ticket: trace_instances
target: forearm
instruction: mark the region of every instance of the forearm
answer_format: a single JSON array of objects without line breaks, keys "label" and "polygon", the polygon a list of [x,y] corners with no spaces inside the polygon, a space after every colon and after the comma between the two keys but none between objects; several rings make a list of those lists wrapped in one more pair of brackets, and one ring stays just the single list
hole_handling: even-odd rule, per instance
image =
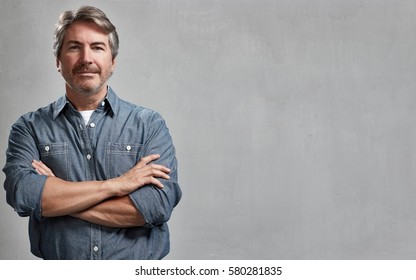
[{"label": "forearm", "polygon": [[117,228],[129,227],[142,226],[146,223],[141,213],[139,213],[129,197],[130,196],[125,196],[121,197],[114,197],[110,199],[104,201],[86,210],[73,214],[71,216],[78,218],[97,224],[103,225],[109,227],[119,227]]},{"label": "forearm", "polygon": [[106,181],[69,182],[55,177],[48,177],[45,183],[42,195],[42,216],[47,217],[70,215],[87,209],[105,200],[114,195],[111,190],[110,183]]},{"label": "forearm", "polygon": [[[50,168],[40,161],[33,161],[32,164],[38,174],[48,176],[44,185],[44,189],[42,195],[42,216],[47,217],[70,215],[91,209],[85,214],[87,218],[103,217],[94,211],[112,210],[103,207],[91,208],[111,197],[124,197],[139,188],[148,184],[154,184],[156,187],[163,188],[163,185],[155,176],[169,180],[169,169],[161,165],[153,164],[148,164],[159,157],[159,155],[150,155],[143,158],[131,169],[120,177],[115,178],[103,181],[70,182],[62,180],[56,177]],[[133,203],[128,199],[130,206],[128,213],[133,213]],[[131,223],[135,226],[140,222],[133,219]],[[121,202],[124,200],[116,200],[115,201]],[[108,214],[113,212],[107,211]],[[107,203],[102,204],[107,206]],[[132,219],[135,216],[131,215]]]}]

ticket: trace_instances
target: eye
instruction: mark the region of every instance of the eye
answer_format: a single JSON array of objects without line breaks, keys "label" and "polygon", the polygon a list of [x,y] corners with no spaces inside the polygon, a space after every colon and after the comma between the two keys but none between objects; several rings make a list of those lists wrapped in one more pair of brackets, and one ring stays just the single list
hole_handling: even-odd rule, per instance
[{"label": "eye", "polygon": [[104,51],[104,48],[99,46],[95,46],[91,48],[94,50],[97,51]]}]

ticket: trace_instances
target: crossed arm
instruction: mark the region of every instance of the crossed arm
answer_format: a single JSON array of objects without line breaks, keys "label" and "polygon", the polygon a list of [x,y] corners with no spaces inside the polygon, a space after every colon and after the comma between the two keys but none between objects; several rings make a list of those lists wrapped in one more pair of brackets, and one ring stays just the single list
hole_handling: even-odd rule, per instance
[{"label": "crossed arm", "polygon": [[124,227],[141,226],[145,224],[144,218],[134,205],[128,194],[148,184],[152,184],[159,188],[163,188],[163,184],[158,179],[170,179],[169,174],[170,170],[164,166],[151,163],[160,157],[159,155],[150,155],[143,158],[131,169],[120,177],[103,181],[70,182],[57,178],[49,168],[43,163],[39,161],[33,161],[32,165],[39,174],[48,176],[44,188],[42,195],[42,215],[45,217],[51,217],[68,215],[88,221],[106,226],[115,227]]}]

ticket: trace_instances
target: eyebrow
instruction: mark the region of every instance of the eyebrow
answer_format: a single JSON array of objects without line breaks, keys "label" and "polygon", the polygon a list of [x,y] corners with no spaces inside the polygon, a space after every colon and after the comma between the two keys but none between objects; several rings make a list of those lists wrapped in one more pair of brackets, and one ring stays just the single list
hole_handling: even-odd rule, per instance
[{"label": "eyebrow", "polygon": [[[80,45],[84,44],[76,40],[71,40],[67,42],[66,45],[72,44],[76,45]],[[106,44],[104,42],[98,41],[96,42],[91,43],[91,45],[95,46],[99,45],[97,46],[106,46]]]}]

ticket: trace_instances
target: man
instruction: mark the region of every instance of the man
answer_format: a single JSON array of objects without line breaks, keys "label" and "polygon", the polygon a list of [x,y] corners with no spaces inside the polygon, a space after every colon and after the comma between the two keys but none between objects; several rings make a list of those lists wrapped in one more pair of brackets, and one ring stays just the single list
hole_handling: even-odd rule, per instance
[{"label": "man", "polygon": [[114,71],[119,42],[116,29],[101,10],[93,7],[82,7],[77,10],[62,13],[56,26],[54,46],[57,68],[65,80],[66,95],[48,106],[24,115],[12,126],[7,153],[7,161],[3,170],[6,175],[4,186],[7,193],[7,201],[20,216],[29,216],[29,234],[32,254],[45,259],[162,259],[169,251],[169,233],[167,223],[173,210],[181,198],[181,191],[177,181],[177,163],[171,137],[163,119],[157,112],[122,101],[106,83]]}]

